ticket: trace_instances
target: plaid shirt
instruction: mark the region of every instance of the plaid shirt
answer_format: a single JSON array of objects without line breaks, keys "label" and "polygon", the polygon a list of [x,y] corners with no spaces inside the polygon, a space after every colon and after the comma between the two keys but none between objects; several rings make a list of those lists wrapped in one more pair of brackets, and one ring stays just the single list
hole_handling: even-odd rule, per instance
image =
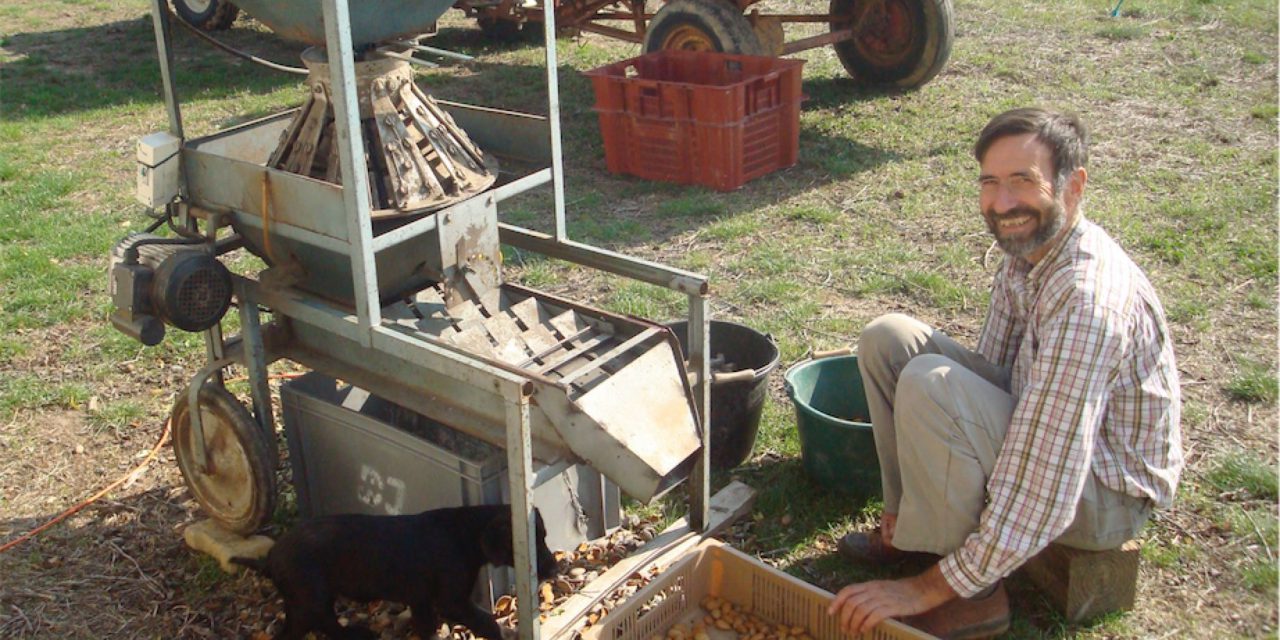
[{"label": "plaid shirt", "polygon": [[1090,472],[1107,488],[1167,507],[1172,501],[1183,463],[1179,422],[1180,392],[1172,341],[1160,302],[1145,275],[1102,229],[1080,216],[1068,235],[1034,266],[1022,259],[1007,257],[994,278],[990,307],[977,350],[991,362],[1012,370],[1010,391],[1016,402],[1002,450],[987,484],[988,500],[976,531],[939,565],[946,580],[962,596],[971,596],[1010,573],[1069,528]]}]

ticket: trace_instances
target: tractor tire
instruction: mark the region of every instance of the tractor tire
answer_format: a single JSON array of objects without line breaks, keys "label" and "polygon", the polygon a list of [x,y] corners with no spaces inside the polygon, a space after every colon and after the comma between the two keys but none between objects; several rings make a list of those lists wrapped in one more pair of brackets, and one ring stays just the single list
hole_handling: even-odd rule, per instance
[{"label": "tractor tire", "polygon": [[953,0],[830,0],[829,9],[832,16],[840,16],[830,24],[831,31],[843,30],[853,25],[854,38],[833,44],[838,57],[850,76],[864,85],[916,88],[925,84],[940,72],[949,58],[954,38]]},{"label": "tractor tire", "polygon": [[731,54],[754,55],[764,55],[764,50],[751,24],[738,7],[723,0],[672,0],[664,5],[649,22],[643,44],[643,53],[649,53],[664,50],[714,51]]},{"label": "tractor tire", "polygon": [[238,6],[226,0],[172,0],[175,11],[184,21],[204,31],[218,31],[230,28],[238,16],[239,10]]},{"label": "tractor tire", "polygon": [[171,413],[172,442],[179,469],[192,495],[205,514],[232,532],[247,535],[259,530],[273,516],[275,501],[275,448],[246,408],[229,392],[219,384],[207,383],[199,391],[201,419],[208,464],[202,468],[198,461],[186,388],[179,394]]},{"label": "tractor tire", "polygon": [[539,40],[543,37],[543,30],[540,23],[510,19],[494,18],[486,16],[480,16],[476,18],[478,26],[486,38],[494,41],[511,43],[522,42],[533,42]]}]

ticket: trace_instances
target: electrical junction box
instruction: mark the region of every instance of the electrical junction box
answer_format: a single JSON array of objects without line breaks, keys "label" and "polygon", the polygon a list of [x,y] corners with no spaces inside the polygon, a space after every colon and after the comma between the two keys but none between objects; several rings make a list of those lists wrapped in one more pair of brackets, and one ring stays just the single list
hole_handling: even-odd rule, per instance
[{"label": "electrical junction box", "polygon": [[139,139],[137,150],[136,198],[147,207],[156,208],[164,205],[177,197],[179,188],[179,161],[178,154],[182,140],[166,132],[156,132]]}]

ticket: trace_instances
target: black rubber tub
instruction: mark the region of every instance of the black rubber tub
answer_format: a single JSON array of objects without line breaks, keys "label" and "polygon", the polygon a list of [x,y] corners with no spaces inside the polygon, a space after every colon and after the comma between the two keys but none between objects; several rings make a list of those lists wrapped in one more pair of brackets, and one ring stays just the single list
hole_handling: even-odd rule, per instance
[{"label": "black rubber tub", "polygon": [[[711,320],[709,338],[713,375],[711,390],[711,441],[710,460],[714,470],[732,469],[743,463],[750,455],[755,443],[764,406],[768,396],[768,377],[779,365],[779,351],[772,337],[740,324],[725,321]],[[678,337],[683,352],[687,351],[687,320],[666,323]]]}]

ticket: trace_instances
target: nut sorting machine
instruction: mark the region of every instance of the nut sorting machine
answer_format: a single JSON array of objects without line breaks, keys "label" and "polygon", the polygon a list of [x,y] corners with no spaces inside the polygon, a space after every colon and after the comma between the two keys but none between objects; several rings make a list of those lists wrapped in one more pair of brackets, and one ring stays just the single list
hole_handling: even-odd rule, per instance
[{"label": "nut sorting machine", "polygon": [[[230,530],[246,534],[262,526],[273,511],[278,456],[267,365],[284,358],[379,394],[390,401],[506,450],[514,524],[516,592],[521,602],[535,602],[530,500],[533,461],[566,465],[585,462],[635,498],[646,502],[688,479],[691,530],[703,531],[708,519],[708,284],[705,277],[570,241],[565,234],[554,15],[546,20],[548,118],[436,100],[417,86],[404,58],[385,55],[370,45],[424,30],[453,0],[243,0],[253,15],[271,15],[280,34],[316,45],[304,52],[309,91],[302,107],[194,139],[185,139],[175,87],[167,5],[153,0],[152,12],[170,131],[145,137],[139,145],[138,198],[164,213],[147,233],[132,233],[114,247],[110,274],[114,325],[147,345],[157,344],[169,325],[205,335],[208,362],[178,396],[171,416],[175,453],[186,483],[206,514]],[[689,297],[690,361],[684,361],[675,336],[661,324],[604,311],[502,280],[502,243],[684,292]],[[550,182],[554,191],[555,235],[498,223],[497,210],[504,199]],[[252,413],[223,387],[222,370],[233,363],[248,369]],[[243,246],[268,265],[259,273],[231,273],[219,258]],[[536,607],[521,617],[520,638],[540,638]],[[241,323],[239,335],[224,336],[221,319],[234,301]],[[150,234],[166,221],[177,237]]]}]

